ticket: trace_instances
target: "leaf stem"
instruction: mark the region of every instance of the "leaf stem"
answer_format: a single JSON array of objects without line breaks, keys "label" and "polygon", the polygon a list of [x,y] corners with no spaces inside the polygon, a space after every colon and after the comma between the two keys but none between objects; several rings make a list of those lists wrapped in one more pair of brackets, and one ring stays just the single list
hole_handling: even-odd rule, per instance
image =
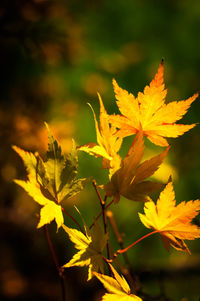
[{"label": "leaf stem", "polygon": [[72,217],[74,216],[72,216],[62,207],[61,206],[62,211],[76,223],[82,233],[84,234],[84,231],[80,224],[79,224],[75,218]]},{"label": "leaf stem", "polygon": [[139,130],[138,130],[135,137],[129,150],[127,156],[128,156],[133,147],[135,143],[138,138],[139,134]]},{"label": "leaf stem", "polygon": [[57,270],[58,272],[59,277],[61,286],[62,294],[62,301],[65,301],[66,299],[65,284],[64,279],[63,270],[60,266],[56,255],[55,250],[52,243],[49,233],[47,225],[44,226],[46,236],[48,243],[51,254]]},{"label": "leaf stem", "polygon": [[112,262],[119,254],[123,254],[124,253],[129,249],[134,246],[141,241],[146,238],[156,233],[157,233],[161,232],[158,230],[154,230],[156,231],[153,231],[145,235],[133,243],[127,247],[126,248],[117,250],[113,255],[113,257],[110,261],[109,259],[108,262]]},{"label": "leaf stem", "polygon": [[145,235],[133,243],[127,247],[123,249],[118,250],[117,253],[121,254],[127,251],[127,250],[135,245],[144,239],[154,234],[159,232],[160,231],[157,230],[153,231]]}]

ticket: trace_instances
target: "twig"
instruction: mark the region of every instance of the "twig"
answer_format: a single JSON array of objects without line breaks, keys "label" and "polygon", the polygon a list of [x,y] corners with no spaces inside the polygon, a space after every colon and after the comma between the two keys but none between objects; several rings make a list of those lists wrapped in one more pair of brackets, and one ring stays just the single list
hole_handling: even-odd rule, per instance
[{"label": "twig", "polygon": [[[126,264],[127,268],[125,268],[121,267],[121,270],[124,275],[125,275],[135,292],[139,290],[139,288],[138,277],[133,272],[131,268],[131,266],[127,253],[123,253],[124,260]],[[110,211],[107,211],[107,216],[108,218],[114,233],[117,239],[119,245],[121,249],[124,249],[124,246],[123,239],[119,231],[112,211],[108,210]]]},{"label": "twig", "polygon": [[[90,225],[89,229],[91,229],[94,225],[95,221],[96,221],[102,216],[103,212],[103,210],[101,210],[101,211],[97,217],[95,218],[94,222]],[[114,201],[114,199],[106,205],[104,209],[105,210],[110,207],[110,206]]]},{"label": "twig", "polygon": [[[107,196],[105,196],[104,201],[102,198],[99,192],[97,187],[96,182],[94,179],[93,182],[92,182],[96,192],[100,201],[100,202],[102,209],[102,213],[104,228],[104,233],[106,234],[108,233],[107,226],[107,218],[105,212],[105,206],[106,208],[105,204],[107,199]],[[110,258],[110,253],[111,255],[109,242],[107,239],[106,249],[107,247],[107,256],[109,260]]]},{"label": "twig", "polygon": [[[113,212],[109,210],[108,212],[107,210],[107,216],[108,218],[113,231],[117,239],[118,243],[120,247],[120,249],[124,249],[123,239],[122,239],[121,235],[118,230],[117,225],[114,218]],[[123,253],[123,255],[126,265],[127,263],[128,268],[130,267],[130,263],[128,257],[126,253]]]},{"label": "twig", "polygon": [[95,180],[93,180],[92,183],[95,190],[99,199],[101,204],[103,203],[103,200],[98,190],[97,185]]},{"label": "twig", "polygon": [[62,301],[65,301],[66,299],[65,284],[64,279],[63,270],[59,265],[59,263],[56,255],[55,250],[52,243],[49,233],[47,225],[44,226],[46,237],[48,242],[49,248],[51,252],[52,257],[55,264],[56,268],[57,269],[60,281],[62,293]]},{"label": "twig", "polygon": [[[105,204],[107,197],[106,195],[105,198],[102,204],[101,203],[102,207],[102,214],[104,226],[104,233],[106,234],[108,233],[107,224],[107,218],[105,208]],[[106,249],[107,247],[107,256],[109,260],[111,256],[110,244],[109,246],[109,242],[107,239]]]}]

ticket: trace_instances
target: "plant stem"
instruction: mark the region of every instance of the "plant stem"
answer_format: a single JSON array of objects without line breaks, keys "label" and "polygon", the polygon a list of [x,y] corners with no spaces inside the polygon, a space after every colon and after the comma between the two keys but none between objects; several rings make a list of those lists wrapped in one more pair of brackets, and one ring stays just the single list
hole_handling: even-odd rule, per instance
[{"label": "plant stem", "polygon": [[[104,233],[106,234],[108,233],[107,220],[106,212],[105,208],[105,204],[107,197],[106,195],[105,198],[102,204],[101,203],[102,207],[102,214],[104,226]],[[106,249],[107,247],[107,256],[109,260],[111,255],[111,254],[109,242],[107,239]]]},{"label": "plant stem", "polygon": [[75,219],[62,207],[61,206],[62,211],[76,223],[80,230],[83,234],[85,233],[83,229],[80,224],[75,220],[77,219]]},{"label": "plant stem", "polygon": [[127,156],[128,156],[132,149],[135,143],[138,138],[139,134],[139,131],[137,131],[136,135],[129,150]]},{"label": "plant stem", "polygon": [[157,233],[161,232],[157,230],[154,231],[149,233],[145,235],[133,243],[127,247],[126,248],[117,250],[118,251],[113,254],[113,258],[107,261],[111,263],[119,254],[123,254],[125,252],[130,248],[134,246],[141,241],[146,238],[156,233]]},{"label": "plant stem", "polygon": [[[114,198],[112,201],[105,206],[104,210],[105,210],[110,207],[110,205],[114,202]],[[103,213],[103,209],[95,219],[96,222],[102,215]],[[90,225],[89,229],[90,229],[94,226],[94,222]]]},{"label": "plant stem", "polygon": [[103,203],[103,200],[98,190],[97,185],[95,180],[93,180],[92,183],[97,195],[99,199],[101,204]]},{"label": "plant stem", "polygon": [[[120,249],[124,249],[124,245],[123,240],[121,234],[120,234],[112,211],[108,210],[110,211],[107,211],[107,216],[109,220],[110,224],[117,239],[118,243],[120,247]],[[124,260],[128,268],[129,270],[130,268],[130,263],[128,257],[126,253],[123,254]]]},{"label": "plant stem", "polygon": [[[104,200],[102,198],[99,192],[97,187],[96,182],[94,179],[93,182],[92,182],[96,192],[100,201],[100,202],[102,209],[102,213],[104,228],[104,233],[106,234],[108,233],[107,224],[107,218],[105,213],[106,207],[105,205],[107,198],[106,194]],[[107,241],[106,247],[107,249],[107,255],[109,261],[110,258],[110,247],[108,239]]]},{"label": "plant stem", "polygon": [[127,247],[123,249],[118,250],[117,253],[121,254],[127,251],[127,250],[135,245],[144,239],[154,234],[160,232],[157,230],[154,231],[149,233],[145,235],[133,243]]},{"label": "plant stem", "polygon": [[45,232],[49,247],[51,254],[57,270],[58,272],[59,277],[61,286],[62,294],[62,301],[65,301],[66,298],[65,287],[64,279],[63,270],[59,265],[59,263],[56,255],[55,250],[52,243],[49,233],[47,225],[45,225],[44,228],[45,228]]},{"label": "plant stem", "polygon": [[[139,287],[140,287],[137,275],[133,272],[131,266],[127,253],[123,253],[124,260],[126,265],[126,268],[120,267],[121,270],[125,277],[128,279],[129,283],[135,292],[137,292]],[[109,220],[110,224],[117,239],[120,249],[124,249],[124,246],[123,239],[118,229],[114,216],[112,211],[108,210],[107,212],[107,216]]]}]

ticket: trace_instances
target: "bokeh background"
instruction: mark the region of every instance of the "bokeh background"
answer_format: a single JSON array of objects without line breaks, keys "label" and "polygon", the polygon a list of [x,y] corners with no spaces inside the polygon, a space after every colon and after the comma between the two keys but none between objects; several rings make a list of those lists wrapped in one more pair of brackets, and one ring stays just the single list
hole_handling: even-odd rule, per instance
[{"label": "bokeh background", "polygon": [[[159,1],[131,0],[91,0],[15,0],[9,1],[1,0],[0,7],[0,129],[1,137],[0,160],[1,165],[0,176],[0,300],[49,300],[56,301],[61,300],[60,283],[48,247],[43,229],[36,229],[39,206],[11,181],[15,178],[21,178],[27,176],[22,162],[10,147],[14,144],[31,151],[38,151],[44,156],[47,145],[47,137],[43,121],[48,122],[55,136],[61,144],[65,153],[70,150],[72,136],[79,145],[96,141],[93,117],[87,102],[91,103],[98,115],[99,109],[97,91],[101,94],[108,113],[117,112],[112,85],[112,77],[116,78],[121,86],[136,95],[153,77],[162,58],[165,60],[165,80],[168,90],[167,101],[186,99],[200,89],[200,2],[196,0]],[[148,297],[144,300],[166,300],[195,301],[200,299],[200,241],[188,242],[192,252],[192,256],[173,250],[167,254],[158,236],[151,236],[127,252],[133,269],[140,279],[143,291],[154,298]],[[162,170],[156,176],[162,181],[166,181],[171,173],[178,201],[194,199],[200,197],[200,156],[199,124],[194,129],[177,139],[170,139],[171,148]],[[123,235],[126,246],[149,231],[140,223],[136,212],[142,211],[142,205],[123,199],[117,205],[112,207],[119,230]],[[98,301],[103,293],[103,287],[96,280],[86,283],[87,271],[83,268],[70,268],[65,271],[67,301],[91,300]],[[77,196],[62,205],[79,220],[73,205],[78,206],[88,224],[92,223],[93,219],[101,210],[92,185],[88,184],[87,188]],[[99,184],[105,183],[107,176],[106,172],[100,169],[101,161],[81,152],[80,157],[80,177],[94,176]],[[56,235],[56,225],[52,223],[49,229],[61,265],[67,262],[75,252],[72,245],[61,229]],[[183,119],[184,123],[199,123],[200,105],[198,98],[192,105],[188,113]],[[162,150],[147,143],[148,149],[147,156]],[[124,140],[122,154],[125,154],[131,142],[132,137]],[[114,251],[119,247],[111,229],[110,236]],[[75,227],[71,220],[65,219],[66,225]]]}]

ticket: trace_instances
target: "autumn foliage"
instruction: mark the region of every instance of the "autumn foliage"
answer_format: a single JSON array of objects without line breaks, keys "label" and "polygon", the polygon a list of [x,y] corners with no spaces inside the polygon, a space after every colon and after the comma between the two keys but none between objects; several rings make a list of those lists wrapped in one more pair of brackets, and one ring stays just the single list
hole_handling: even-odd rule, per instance
[{"label": "autumn foliage", "polygon": [[125,137],[137,133],[141,125],[145,136],[152,142],[157,145],[163,146],[167,146],[169,142],[163,137],[178,137],[195,126],[195,124],[187,125],[177,124],[176,121],[180,120],[187,111],[193,101],[198,97],[197,93],[188,99],[177,102],[175,100],[165,105],[165,99],[167,92],[163,80],[164,64],[163,66],[163,60],[154,78],[149,85],[146,86],[143,93],[139,92],[136,98],[131,94],[119,87],[116,81],[113,79],[113,84],[118,106],[122,115],[111,115],[110,120],[119,130],[117,135],[120,137]]},{"label": "autumn foliage", "polygon": [[[133,243],[126,248],[113,251],[111,249],[108,232],[106,211],[122,200],[122,196],[134,202],[142,202],[144,206],[144,213],[139,213],[140,220],[145,227],[154,230],[138,240],[139,241],[153,234],[160,235],[166,249],[169,250],[170,246],[180,251],[190,253],[185,240],[193,240],[200,237],[200,228],[191,222],[197,216],[200,210],[200,200],[176,203],[172,179],[170,173],[168,182],[163,184],[150,179],[162,164],[170,149],[167,138],[176,138],[193,128],[195,124],[187,125],[176,123],[182,118],[199,94],[195,94],[186,100],[176,101],[165,103],[166,91],[163,78],[164,66],[162,61],[154,78],[136,97],[120,87],[113,78],[113,84],[117,105],[122,115],[111,115],[107,113],[100,95],[98,94],[100,109],[99,122],[91,105],[96,132],[96,142],[87,142],[81,146],[76,146],[74,141],[71,152],[64,156],[59,144],[52,134],[48,125],[46,123],[49,139],[49,144],[45,159],[41,158],[39,154],[25,151],[16,146],[12,147],[22,159],[27,171],[27,180],[14,180],[21,187],[40,205],[40,217],[37,227],[45,227],[48,232],[47,225],[55,219],[58,231],[62,227],[77,251],[71,259],[67,259],[67,263],[63,267],[59,267],[59,276],[63,277],[63,269],[75,266],[88,266],[88,281],[95,276],[103,284],[107,292],[102,297],[102,301],[127,300],[148,300],[141,290],[133,292],[124,276],[120,276],[113,265],[119,258],[118,256],[134,246],[137,242]],[[102,209],[90,227],[77,209],[82,219],[83,227],[65,210],[64,205],[67,200],[84,189],[85,185],[93,185],[98,197]],[[95,180],[78,178],[78,154],[81,151],[102,159],[102,167],[108,171],[108,180],[103,183],[96,184]],[[146,148],[146,138],[156,145],[164,147],[163,151],[149,159],[143,160]],[[124,137],[134,135],[132,144],[125,157],[121,158],[119,153]],[[76,228],[71,228],[64,224],[64,213],[76,223]],[[156,202],[152,200],[150,195],[154,192],[159,192],[160,196]],[[102,216],[104,230],[99,221]]]}]

